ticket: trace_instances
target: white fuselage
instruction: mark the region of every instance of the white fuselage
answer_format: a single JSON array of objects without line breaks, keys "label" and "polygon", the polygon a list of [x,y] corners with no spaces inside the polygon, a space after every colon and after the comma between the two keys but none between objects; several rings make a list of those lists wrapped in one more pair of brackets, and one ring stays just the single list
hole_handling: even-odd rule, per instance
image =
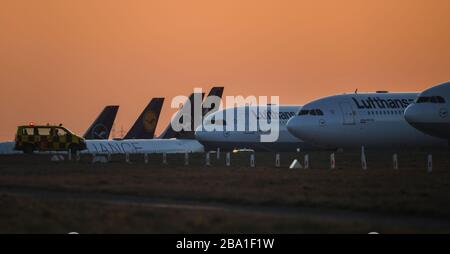
[{"label": "white fuselage", "polygon": [[[294,135],[303,140],[322,147],[331,148],[376,147],[380,148],[389,147],[413,147],[444,146],[448,145],[446,141],[423,133],[414,128],[407,123],[403,115],[405,108],[413,102],[417,96],[417,93],[366,93],[362,94],[348,94],[332,96],[320,99],[307,104],[303,108],[299,115],[294,117],[289,121],[288,126],[289,131]],[[320,109],[320,114],[315,112]],[[309,114],[313,110],[314,114]]]},{"label": "white fuselage", "polygon": [[[203,125],[196,130],[196,138],[204,145],[206,150],[214,150],[218,148],[223,150],[246,149],[250,149],[258,151],[295,151],[298,149],[305,149],[311,146],[292,135],[286,128],[287,121],[301,109],[301,106],[284,106],[280,105],[278,108],[278,114],[274,113],[273,111],[252,106],[229,108],[219,111],[205,118]],[[257,127],[252,129],[250,123],[251,119],[262,120],[271,119],[272,123],[277,125],[278,137],[274,142],[262,142],[262,135],[267,135],[269,132],[262,130],[259,124],[253,125]],[[239,116],[245,120],[245,130],[238,129]],[[213,125],[217,125],[223,127],[213,131],[205,130]],[[233,124],[234,128],[232,130],[226,129],[229,124]],[[234,115],[232,118],[226,117],[230,114]]]},{"label": "white fuselage", "polygon": [[[128,140],[86,140],[87,149],[80,152],[83,154],[123,154],[130,153],[128,154],[161,153],[199,153],[204,151],[204,146],[197,141],[189,139],[132,139]],[[17,154],[22,154],[22,152],[14,150],[15,142],[0,142],[0,154],[8,155]],[[53,152],[36,152],[39,153],[55,153]],[[56,152],[59,153],[66,153],[66,151]]]},{"label": "white fuselage", "polygon": [[128,153],[133,154],[156,153],[190,153],[203,152],[204,150],[202,145],[197,140],[181,139],[134,139],[132,140],[86,140],[87,150],[88,153],[92,153],[99,154],[99,153],[122,154]]},{"label": "white fuselage", "polygon": [[412,126],[425,133],[433,136],[450,140],[450,118],[449,114],[450,106],[450,82],[449,82],[428,89],[419,94],[415,102],[409,106],[405,111],[405,118]]}]

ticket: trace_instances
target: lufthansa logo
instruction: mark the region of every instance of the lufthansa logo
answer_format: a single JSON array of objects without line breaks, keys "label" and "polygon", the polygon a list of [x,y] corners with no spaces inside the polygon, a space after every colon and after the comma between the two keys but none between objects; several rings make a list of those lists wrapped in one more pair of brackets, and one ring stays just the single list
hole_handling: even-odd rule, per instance
[{"label": "lufthansa logo", "polygon": [[440,117],[443,118],[447,118],[448,116],[448,110],[445,108],[441,108],[439,112]]},{"label": "lufthansa logo", "polygon": [[149,112],[146,112],[143,118],[144,129],[149,132],[152,132],[154,129],[156,125],[156,115],[151,111],[147,111]]},{"label": "lufthansa logo", "polygon": [[96,124],[92,130],[92,134],[95,140],[96,139],[105,139],[108,131],[106,127],[102,124]]}]

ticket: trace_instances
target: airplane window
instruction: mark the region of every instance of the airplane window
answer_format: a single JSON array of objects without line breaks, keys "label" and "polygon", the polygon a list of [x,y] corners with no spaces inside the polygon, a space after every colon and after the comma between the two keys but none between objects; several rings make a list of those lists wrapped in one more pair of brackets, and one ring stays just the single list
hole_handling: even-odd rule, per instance
[{"label": "airplane window", "polygon": [[323,111],[319,109],[316,110],[317,115],[322,116],[324,115]]},{"label": "airplane window", "polygon": [[434,96],[428,97],[422,96],[417,99],[416,103],[445,103],[445,99],[441,96]]},{"label": "airplane window", "polygon": [[310,115],[311,115],[315,116],[316,114],[316,110],[312,110],[310,111]]},{"label": "airplane window", "polygon": [[417,99],[417,103],[425,103],[430,101],[430,98],[428,97],[420,97]]},{"label": "airplane window", "polygon": [[304,115],[308,115],[309,114],[309,110],[300,110],[300,112],[298,114],[299,116]]},{"label": "airplane window", "polygon": [[417,103],[445,103],[445,99],[443,97],[439,96],[433,96],[429,97],[419,97],[416,102]]}]

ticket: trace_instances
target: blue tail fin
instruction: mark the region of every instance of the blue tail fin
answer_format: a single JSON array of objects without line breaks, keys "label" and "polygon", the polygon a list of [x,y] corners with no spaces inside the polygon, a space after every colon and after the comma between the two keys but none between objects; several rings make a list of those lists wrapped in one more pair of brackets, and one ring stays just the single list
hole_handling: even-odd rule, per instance
[{"label": "blue tail fin", "polygon": [[108,139],[115,119],[119,108],[120,107],[116,105],[112,105],[110,106],[106,106],[100,114],[87,130],[83,137],[88,140],[93,139]]},{"label": "blue tail fin", "polygon": [[124,137],[124,139],[153,139],[154,135],[157,125],[164,100],[164,98],[153,98],[127,133]]},{"label": "blue tail fin", "polygon": [[[224,87],[213,87],[210,91],[208,95],[202,105],[203,108],[202,111],[203,118],[206,114],[211,113],[215,113],[210,111],[214,110],[217,111],[219,107],[215,108],[217,103],[221,104],[220,103],[220,101],[222,97],[224,89]],[[210,100],[211,107],[206,107],[205,104],[208,101],[206,100]]]},{"label": "blue tail fin", "polygon": [[[194,129],[190,131],[175,131],[172,127],[172,121],[170,121],[169,124],[163,132],[158,138],[165,139],[177,138],[182,139],[194,139],[195,137],[194,132],[195,134],[195,129]],[[192,93],[189,97],[186,103],[190,102],[191,104],[191,126],[194,126],[194,115],[195,109],[193,105],[194,105],[194,99],[195,97],[200,95],[201,94]],[[201,95],[201,100],[203,100],[204,94],[203,92]],[[180,123],[182,120],[182,115],[179,119]],[[176,114],[180,114],[179,110]]]},{"label": "blue tail fin", "polygon": [[[192,118],[191,126],[193,126],[193,131],[182,131],[178,132],[174,131],[170,122],[169,124],[160,136],[159,138],[166,139],[174,138],[185,139],[195,139],[195,130],[197,126],[194,126],[194,107],[191,107],[191,120]],[[205,101],[209,98],[213,98],[211,106],[207,108],[202,106],[202,117],[209,113],[215,108],[215,103],[220,103],[220,99],[219,101],[216,100],[222,98],[224,87],[213,87],[210,91]],[[194,93],[190,95],[189,100],[193,106],[194,104]],[[202,100],[204,96],[202,92]],[[183,118],[180,118],[180,122],[181,120]]]}]

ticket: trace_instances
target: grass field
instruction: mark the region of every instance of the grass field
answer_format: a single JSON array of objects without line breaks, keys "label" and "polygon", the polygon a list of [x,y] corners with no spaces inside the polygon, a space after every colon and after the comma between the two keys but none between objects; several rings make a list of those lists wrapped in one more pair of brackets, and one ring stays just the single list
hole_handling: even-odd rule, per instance
[{"label": "grass field", "polygon": [[[256,168],[250,168],[249,153],[232,154],[231,167],[225,166],[224,153],[218,161],[213,153],[210,167],[205,166],[203,154],[190,155],[189,166],[184,166],[184,155],[167,155],[168,165],[162,165],[162,155],[151,155],[149,163],[144,165],[143,156],[131,156],[131,164],[124,163],[124,156],[114,156],[111,162],[103,164],[92,164],[90,156],[85,156],[78,162],[50,162],[50,155],[14,156],[0,156],[0,233],[64,233],[72,231],[83,233],[366,233],[372,231],[384,233],[450,233],[450,152],[418,150],[413,151],[383,151],[367,151],[368,169],[362,170],[358,151],[336,152],[336,170],[329,169],[329,152],[313,152],[309,154],[311,168],[291,170],[287,168],[294,158],[303,159],[304,154],[281,154],[281,168],[275,168],[275,155],[271,153],[256,153]],[[399,155],[399,170],[392,169],[392,155],[395,152]],[[433,154],[433,172],[427,172],[427,154]]]}]

